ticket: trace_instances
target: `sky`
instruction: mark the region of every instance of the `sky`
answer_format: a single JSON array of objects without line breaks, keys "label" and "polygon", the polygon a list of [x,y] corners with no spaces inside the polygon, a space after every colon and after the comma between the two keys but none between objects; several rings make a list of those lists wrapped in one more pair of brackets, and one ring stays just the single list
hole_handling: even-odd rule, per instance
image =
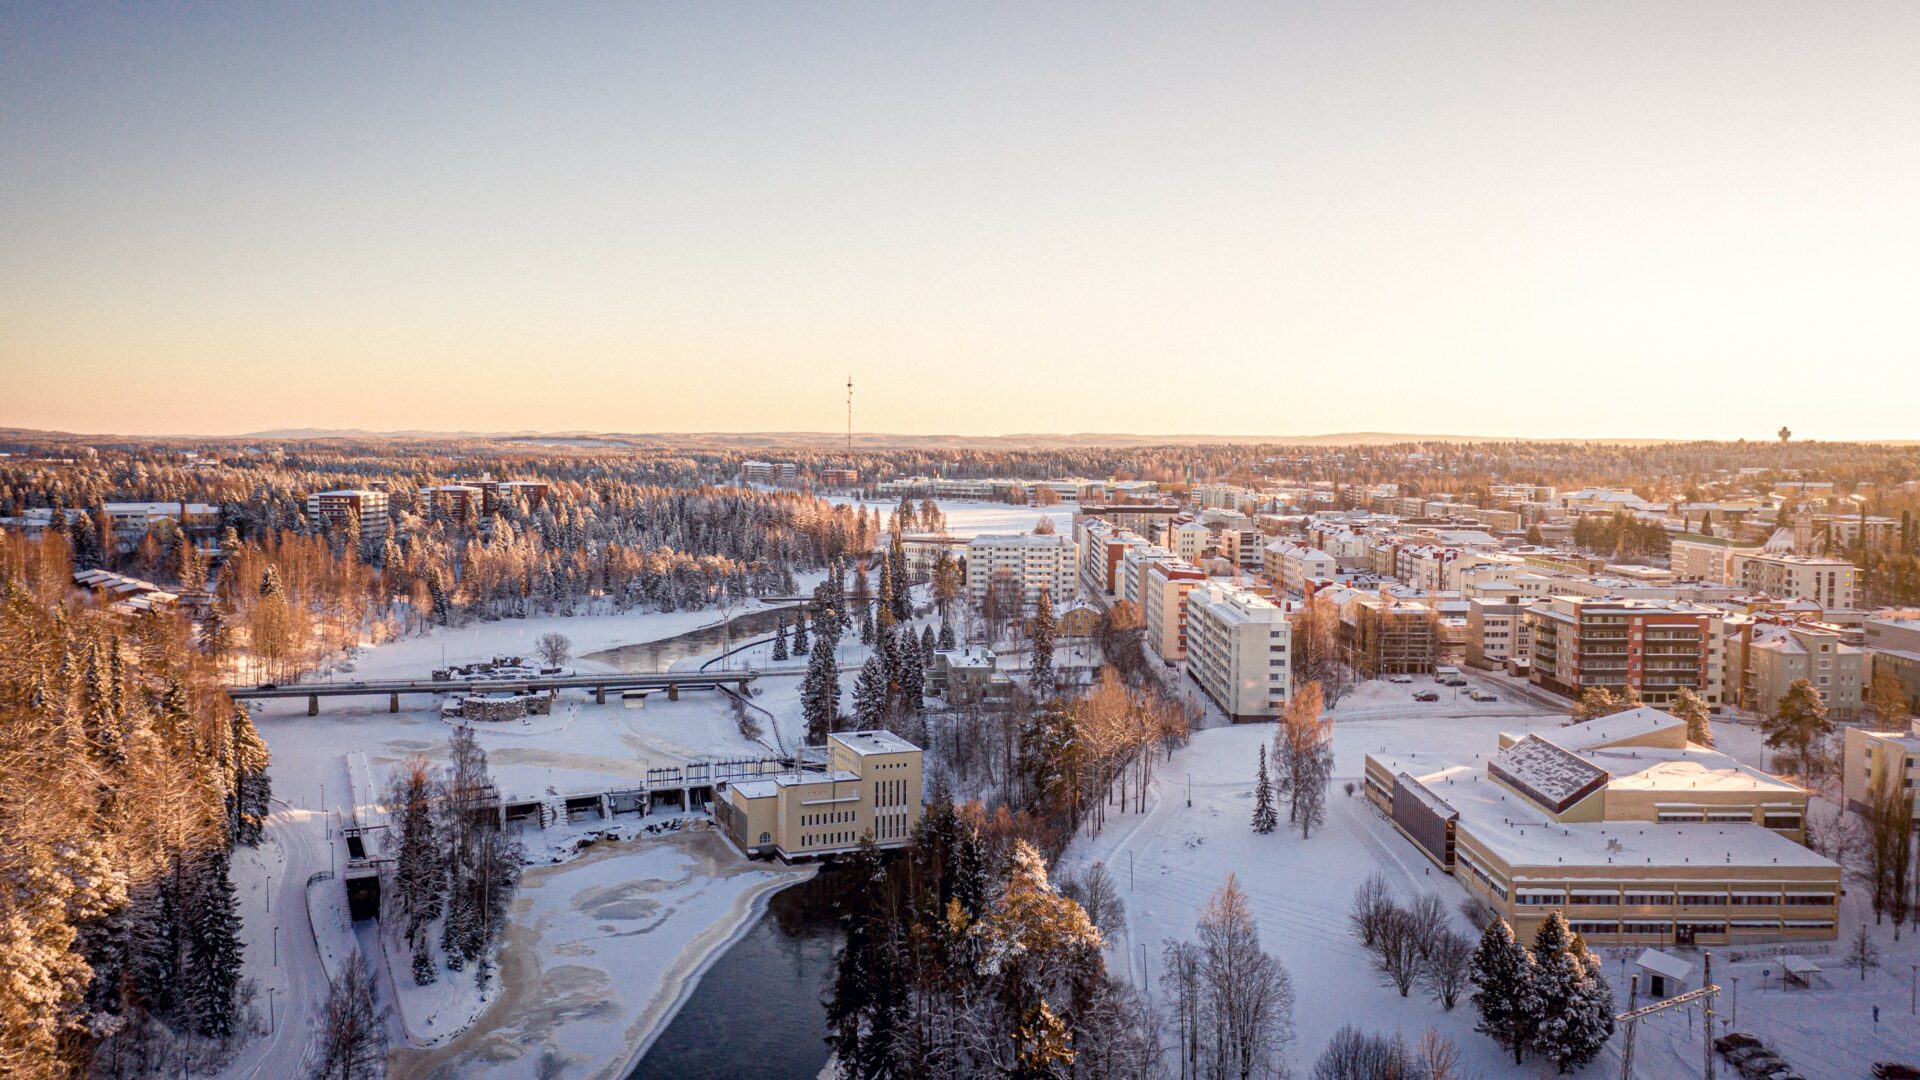
[{"label": "sky", "polygon": [[1358,431],[1572,437],[1701,437],[1920,438],[1920,3],[1130,3],[44,4],[0,3],[0,425],[88,432],[227,434],[286,427],[500,431],[839,431],[852,376],[857,430],[908,433],[1112,432],[1295,435]]}]

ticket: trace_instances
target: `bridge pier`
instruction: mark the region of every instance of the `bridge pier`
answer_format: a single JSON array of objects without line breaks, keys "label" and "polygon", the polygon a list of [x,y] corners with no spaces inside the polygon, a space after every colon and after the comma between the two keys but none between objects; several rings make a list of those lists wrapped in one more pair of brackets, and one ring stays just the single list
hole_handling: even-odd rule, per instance
[{"label": "bridge pier", "polygon": [[395,693],[390,694],[389,713],[397,713],[399,710],[399,696],[396,691]]},{"label": "bridge pier", "polygon": [[679,687],[677,683],[673,683],[668,685],[668,701],[679,701]]},{"label": "bridge pier", "polygon": [[737,685],[737,689],[742,696],[749,695],[749,680],[741,679]]},{"label": "bridge pier", "polygon": [[595,694],[595,703],[598,705],[604,705],[606,700],[605,691],[605,686],[597,686],[594,688]]},{"label": "bridge pier", "polygon": [[307,715],[312,716],[317,716],[319,709],[319,697],[316,693],[308,696],[308,702]]}]

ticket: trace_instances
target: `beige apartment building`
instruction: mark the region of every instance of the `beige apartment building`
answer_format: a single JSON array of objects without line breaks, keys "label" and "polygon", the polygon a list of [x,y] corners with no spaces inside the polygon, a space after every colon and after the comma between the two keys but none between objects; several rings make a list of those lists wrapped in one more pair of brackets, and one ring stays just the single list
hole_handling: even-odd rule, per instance
[{"label": "beige apartment building", "polygon": [[1279,714],[1291,696],[1291,629],[1286,608],[1245,588],[1206,582],[1187,594],[1187,673],[1234,723],[1270,720]]},{"label": "beige apartment building", "polygon": [[1769,716],[1795,680],[1807,679],[1825,703],[1832,719],[1846,723],[1860,718],[1871,666],[1866,651],[1846,643],[1838,629],[1809,623],[1761,621],[1752,624],[1728,647],[1731,659],[1742,661],[1739,705]]},{"label": "beige apartment building", "polygon": [[1672,540],[1670,547],[1670,567],[1676,579],[1726,585],[1735,584],[1734,563],[1735,555],[1757,555],[1763,551],[1758,545],[1743,545],[1727,538],[1686,535]]},{"label": "beige apartment building", "polygon": [[1465,653],[1468,664],[1483,669],[1503,668],[1510,663],[1530,661],[1531,641],[1529,625],[1524,615],[1531,600],[1476,598],[1468,601]]},{"label": "beige apartment building", "polygon": [[1070,537],[1060,534],[980,534],[967,543],[967,595],[976,604],[984,600],[995,575],[1008,574],[1016,582],[1024,603],[1030,609],[1036,605],[1041,591],[1047,591],[1056,604],[1064,603],[1074,596],[1075,544]]},{"label": "beige apartment building", "polygon": [[1206,581],[1206,575],[1196,567],[1178,559],[1153,562],[1145,567],[1142,578],[1140,606],[1146,643],[1153,653],[1164,661],[1177,662],[1186,658],[1187,649],[1189,593]]},{"label": "beige apartment building", "polygon": [[1836,558],[1757,552],[1753,553],[1735,553],[1732,557],[1733,584],[1749,592],[1759,592],[1783,599],[1806,598],[1814,600],[1826,610],[1849,610],[1855,607],[1857,570],[1850,561]]},{"label": "beige apartment building", "polygon": [[1837,939],[1841,867],[1803,845],[1808,793],[1803,788],[1686,741],[1684,721],[1656,709],[1642,708],[1578,725],[1522,736],[1502,735],[1500,749],[1481,766],[1425,755],[1367,755],[1365,793],[1420,851],[1509,921],[1524,941],[1553,910],[1561,910],[1575,930],[1595,945],[1732,945]]},{"label": "beige apartment building", "polygon": [[778,777],[730,784],[713,806],[722,831],[744,855],[779,857],[782,861],[819,858],[855,850],[869,830],[880,848],[905,846],[920,817],[922,804],[922,750],[885,729],[834,733],[828,736],[829,759],[827,772],[796,772]]},{"label": "beige apartment building", "polygon": [[1871,806],[1876,792],[1896,793],[1908,802],[1913,817],[1920,821],[1920,722],[1916,722],[1906,731],[1883,732],[1854,727],[1844,729],[1842,789],[1844,807],[1863,813]]}]

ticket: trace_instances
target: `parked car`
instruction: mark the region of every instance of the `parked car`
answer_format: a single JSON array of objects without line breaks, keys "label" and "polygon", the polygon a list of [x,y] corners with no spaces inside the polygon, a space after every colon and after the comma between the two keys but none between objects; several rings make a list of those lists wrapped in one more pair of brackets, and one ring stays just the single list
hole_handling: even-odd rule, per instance
[{"label": "parked car", "polygon": [[1498,695],[1476,688],[1469,691],[1468,695],[1470,699],[1479,702],[1496,702],[1499,700]]},{"label": "parked car", "polygon": [[1420,691],[1413,695],[1415,701],[1422,702],[1436,702],[1440,700],[1439,693],[1432,691]]},{"label": "parked car", "polygon": [[[1751,1035],[1743,1033],[1730,1033],[1714,1040],[1714,1046],[1717,1051],[1724,1055],[1736,1050],[1762,1047],[1763,1043],[1757,1038]],[[1920,1080],[1919,1076],[1913,1080]]]},{"label": "parked car", "polygon": [[1465,687],[1469,684],[1464,678],[1458,677],[1451,677],[1444,681],[1442,685],[1455,688]]},{"label": "parked car", "polygon": [[1403,675],[1392,675],[1388,676],[1388,682],[1396,684],[1410,684],[1414,682],[1413,676],[1401,674]]}]

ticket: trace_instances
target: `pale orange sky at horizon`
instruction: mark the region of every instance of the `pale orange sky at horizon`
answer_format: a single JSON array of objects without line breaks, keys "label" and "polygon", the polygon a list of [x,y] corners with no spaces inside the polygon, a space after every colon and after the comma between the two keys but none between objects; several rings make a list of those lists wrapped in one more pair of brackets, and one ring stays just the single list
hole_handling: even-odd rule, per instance
[{"label": "pale orange sky at horizon", "polygon": [[1920,438],[1920,199],[1920,5],[1463,3],[895,8],[867,5],[503,9],[438,21],[412,9],[281,8],[227,20],[197,9],[86,10],[23,1],[0,12],[0,426],[127,434],[230,434],[278,428],[511,431],[840,431],[851,373],[857,430],[913,434],[1075,433],[1304,435],[1363,431],[1502,436],[1768,438],[1784,422],[1803,438]]}]

